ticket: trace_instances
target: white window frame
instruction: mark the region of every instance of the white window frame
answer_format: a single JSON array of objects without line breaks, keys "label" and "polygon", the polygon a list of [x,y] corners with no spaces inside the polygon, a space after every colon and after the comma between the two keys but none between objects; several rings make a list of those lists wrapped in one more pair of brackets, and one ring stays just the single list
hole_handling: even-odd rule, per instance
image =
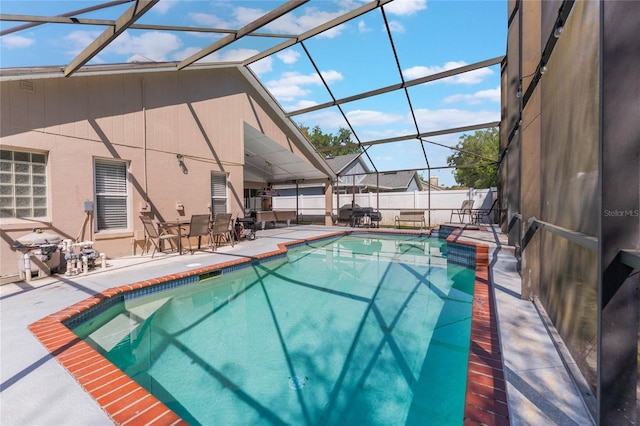
[{"label": "white window frame", "polygon": [[[48,170],[48,153],[22,150],[18,149],[3,149],[0,158],[0,218],[11,219],[18,219],[25,218],[36,219],[48,218],[50,210],[50,196]],[[33,161],[35,156],[44,161]]]},{"label": "white window frame", "polygon": [[[127,231],[130,230],[131,223],[130,212],[129,161],[112,159],[94,158],[93,162],[94,172],[94,192],[95,232]],[[105,204],[105,200],[118,200],[121,202],[116,216],[111,220],[113,224],[105,223],[107,221],[100,213]],[[104,167],[99,171],[103,174],[112,172],[111,175],[104,175],[111,180],[108,182],[100,181],[102,177],[97,175],[100,167]],[[124,168],[124,176],[120,175],[120,168]],[[118,208],[116,205],[111,208]]]},{"label": "white window frame", "polygon": [[[215,219],[215,215],[218,213],[228,213],[228,175],[224,172],[220,172],[212,171],[210,179],[211,213],[212,219]],[[224,202],[224,212],[218,211],[216,207]],[[222,191],[220,191],[223,185],[219,182],[220,178],[224,179],[224,195],[222,195]]]}]

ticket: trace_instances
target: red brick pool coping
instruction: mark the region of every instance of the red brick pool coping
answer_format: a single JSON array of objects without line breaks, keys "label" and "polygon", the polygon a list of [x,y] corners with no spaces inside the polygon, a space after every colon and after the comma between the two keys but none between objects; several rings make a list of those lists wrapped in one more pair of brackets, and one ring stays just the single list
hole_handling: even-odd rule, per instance
[{"label": "red brick pool coping", "polygon": [[[58,361],[96,401],[115,423],[121,425],[188,425],[177,414],[135,382],[93,348],[79,338],[62,322],[116,295],[174,280],[200,274],[286,253],[287,246],[352,233],[351,231],[341,231],[306,239],[279,244],[278,249],[249,258],[245,258],[112,288],[97,294],[31,324],[29,329]],[[476,249],[476,278],[474,295],[464,421],[464,425],[509,425],[506,394],[492,288],[490,284],[487,245],[457,240],[457,244],[475,245]],[[462,230],[455,230],[447,240],[456,241]],[[370,231],[378,233],[386,231],[376,229]],[[358,230],[357,232],[366,232],[370,230]]]},{"label": "red brick pool coping", "polygon": [[[496,315],[494,294],[489,272],[489,253],[487,244],[461,239],[463,229],[456,228],[445,241],[452,243],[475,246],[475,260],[476,268],[472,314],[471,337],[469,353],[464,419],[464,425],[510,425],[503,366],[503,362]],[[487,230],[480,227],[475,227],[479,230]]]}]

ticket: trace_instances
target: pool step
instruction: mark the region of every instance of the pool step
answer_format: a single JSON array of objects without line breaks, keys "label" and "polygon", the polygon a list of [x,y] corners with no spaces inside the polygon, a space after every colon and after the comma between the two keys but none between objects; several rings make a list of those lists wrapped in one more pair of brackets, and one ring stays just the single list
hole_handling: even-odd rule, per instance
[{"label": "pool step", "polygon": [[130,335],[142,324],[150,317],[170,301],[172,297],[167,297],[137,306],[129,308],[124,312],[120,314],[92,333],[88,337],[105,351],[109,352]]}]

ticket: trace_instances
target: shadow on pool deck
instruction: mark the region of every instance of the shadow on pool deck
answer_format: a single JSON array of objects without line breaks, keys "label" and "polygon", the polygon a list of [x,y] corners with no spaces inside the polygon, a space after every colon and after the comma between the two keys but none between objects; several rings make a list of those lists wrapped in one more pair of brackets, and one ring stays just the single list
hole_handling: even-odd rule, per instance
[{"label": "shadow on pool deck", "polygon": [[[0,356],[2,360],[0,372],[0,424],[15,425],[49,425],[72,424],[113,425],[113,421],[57,362],[27,328],[33,322],[104,290],[125,284],[189,270],[274,250],[282,243],[350,229],[342,227],[294,226],[259,231],[256,241],[245,240],[233,247],[220,247],[216,253],[198,252],[192,255],[160,254],[152,259],[148,256],[132,256],[109,260],[106,270],[97,269],[86,275],[67,277],[60,275],[0,286]],[[505,246],[506,237],[495,231],[465,230],[460,238],[488,244],[504,365],[511,424],[573,424],[588,425],[594,423],[564,363],[571,364],[571,360],[562,360],[534,304],[520,298],[520,281],[512,248]]]}]

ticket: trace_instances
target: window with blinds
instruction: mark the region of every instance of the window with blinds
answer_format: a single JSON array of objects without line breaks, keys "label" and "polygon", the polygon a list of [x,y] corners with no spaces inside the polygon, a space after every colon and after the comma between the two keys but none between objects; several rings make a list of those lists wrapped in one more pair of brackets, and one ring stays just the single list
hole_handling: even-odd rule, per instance
[{"label": "window with blinds", "polygon": [[96,222],[98,231],[105,230],[121,230],[128,229],[128,196],[127,171],[127,163],[122,161],[95,159],[94,166],[95,179],[96,211]]},{"label": "window with blinds", "polygon": [[47,158],[45,154],[40,153],[16,151],[1,149],[0,154],[0,217],[32,218],[47,217]]},{"label": "window with blinds", "polygon": [[213,219],[217,213],[227,213],[227,177],[225,173],[213,172],[211,174],[211,212]]}]

